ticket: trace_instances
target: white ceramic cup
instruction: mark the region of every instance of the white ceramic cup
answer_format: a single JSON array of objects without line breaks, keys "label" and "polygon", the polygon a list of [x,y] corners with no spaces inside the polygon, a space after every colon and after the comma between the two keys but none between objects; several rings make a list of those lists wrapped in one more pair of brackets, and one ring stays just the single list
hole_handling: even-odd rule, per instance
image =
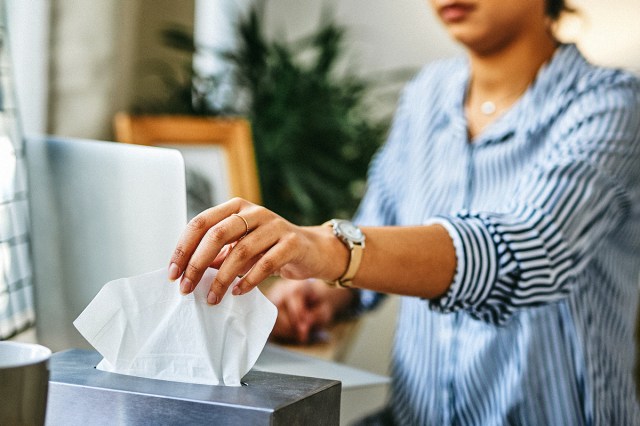
[{"label": "white ceramic cup", "polygon": [[43,425],[45,420],[49,376],[48,361],[51,355],[51,350],[41,345],[6,341],[0,341],[0,425]]}]

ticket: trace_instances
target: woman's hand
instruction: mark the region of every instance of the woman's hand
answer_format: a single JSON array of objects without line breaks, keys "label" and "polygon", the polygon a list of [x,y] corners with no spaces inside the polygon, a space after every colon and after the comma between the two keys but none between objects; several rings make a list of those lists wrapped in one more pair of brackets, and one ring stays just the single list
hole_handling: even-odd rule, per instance
[{"label": "woman's hand", "polygon": [[266,290],[265,294],[278,309],[278,316],[273,330],[271,334],[275,339],[286,341],[292,341],[300,343],[307,343],[315,331],[321,330],[333,322],[336,316],[348,308],[353,301],[354,293],[348,290],[329,286],[320,280],[305,280],[301,281],[279,280]]},{"label": "woman's hand", "polygon": [[345,271],[349,255],[348,250],[333,234],[329,226],[304,227],[296,226],[271,211],[242,199],[236,198],[201,213],[189,222],[176,247],[169,268],[169,279],[176,280],[182,275],[180,287],[182,293],[187,294],[192,292],[208,267],[218,268],[218,273],[208,292],[207,302],[214,305],[221,301],[229,286],[237,276],[243,275],[231,292],[235,295],[244,294],[271,275],[279,275],[285,278],[298,280],[310,278],[335,279]]}]

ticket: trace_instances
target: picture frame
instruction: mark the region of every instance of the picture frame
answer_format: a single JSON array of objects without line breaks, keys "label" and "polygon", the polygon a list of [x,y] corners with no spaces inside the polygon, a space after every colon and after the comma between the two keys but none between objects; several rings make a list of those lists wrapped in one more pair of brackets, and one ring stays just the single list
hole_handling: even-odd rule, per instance
[{"label": "picture frame", "polygon": [[250,124],[245,118],[234,118],[204,117],[180,115],[134,115],[126,113],[117,113],[114,120],[115,137],[118,142],[178,149],[183,154],[187,176],[188,209],[190,217],[207,208],[233,197],[240,197],[257,204],[261,204],[261,197]]}]

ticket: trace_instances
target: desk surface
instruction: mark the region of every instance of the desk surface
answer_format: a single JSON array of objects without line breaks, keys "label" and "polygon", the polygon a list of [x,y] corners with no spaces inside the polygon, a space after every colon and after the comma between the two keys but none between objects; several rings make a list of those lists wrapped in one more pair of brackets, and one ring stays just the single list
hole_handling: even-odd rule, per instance
[{"label": "desk surface", "polygon": [[252,370],[319,378],[338,380],[342,382],[343,390],[367,387],[383,386],[389,383],[390,378],[345,365],[296,352],[268,343]]},{"label": "desk surface", "polygon": [[287,343],[276,343],[279,346],[295,352],[331,361],[342,362],[346,356],[357,333],[361,323],[359,319],[337,322],[326,329],[313,341],[307,344]]}]

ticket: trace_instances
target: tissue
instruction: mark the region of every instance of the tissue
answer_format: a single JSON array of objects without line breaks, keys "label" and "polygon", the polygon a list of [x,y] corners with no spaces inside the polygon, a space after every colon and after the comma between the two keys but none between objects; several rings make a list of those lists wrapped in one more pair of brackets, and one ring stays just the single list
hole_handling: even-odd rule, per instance
[{"label": "tissue", "polygon": [[96,368],[106,371],[155,379],[202,384],[240,386],[240,380],[255,364],[275,323],[278,310],[257,288],[241,296],[230,295],[233,284],[219,305],[211,306],[206,303],[206,296],[216,273],[214,269],[208,269],[193,293],[185,296],[181,295],[176,283],[169,282],[165,268],[139,276],[115,280],[107,283],[73,323],[83,336],[104,358]]}]

